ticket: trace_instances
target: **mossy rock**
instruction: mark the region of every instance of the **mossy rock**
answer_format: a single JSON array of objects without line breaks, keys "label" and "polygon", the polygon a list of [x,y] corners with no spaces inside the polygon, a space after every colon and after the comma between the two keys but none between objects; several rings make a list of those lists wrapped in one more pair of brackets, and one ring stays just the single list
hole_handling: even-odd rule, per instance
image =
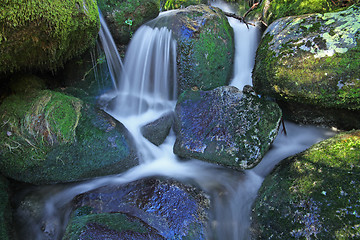
[{"label": "mossy rock", "polygon": [[[202,191],[188,184],[184,184],[171,179],[159,179],[152,177],[120,185],[111,185],[99,188],[95,190],[81,194],[74,198],[73,203],[74,212],[68,225],[64,239],[77,239],[87,233],[92,236],[101,229],[92,225],[102,226],[103,231],[121,236],[126,229],[130,234],[134,234],[132,238],[115,238],[118,239],[150,239],[148,238],[143,238],[143,234],[149,234],[154,239],[205,239],[205,233],[208,220],[209,197]],[[138,238],[136,234],[141,234]]]},{"label": "mossy rock", "polygon": [[283,160],[264,181],[254,205],[253,215],[254,239],[360,239],[360,207],[359,203],[360,195],[359,187],[360,181],[359,177],[360,171],[360,130],[339,134],[327,140],[320,142],[304,152]]},{"label": "mossy rock", "polygon": [[90,46],[94,44],[99,30],[99,22],[98,9],[96,3],[91,0],[85,0],[83,1],[75,0],[53,1],[49,0],[43,1],[35,0],[31,1],[19,0],[9,0],[0,2],[0,72],[11,72],[23,69],[55,70],[62,66],[69,59],[82,53]]},{"label": "mossy rock", "polygon": [[6,98],[0,107],[1,127],[0,148],[0,160],[1,172],[6,176],[15,180],[37,184],[42,184],[75,181],[105,175],[119,173],[137,165],[136,157],[128,133],[121,124],[102,111],[98,111],[91,105],[84,104],[80,99],[48,90],[41,90],[28,95],[12,95]]},{"label": "mossy rock", "polygon": [[10,205],[10,195],[9,184],[6,178],[1,175],[0,176],[0,239],[4,240],[8,240],[13,239],[12,234],[12,211]]},{"label": "mossy rock", "polygon": [[183,8],[185,8],[191,5],[206,4],[209,2],[206,0],[162,0],[161,3],[161,9],[168,10]]},{"label": "mossy rock", "polygon": [[[275,98],[289,109],[295,109],[302,105],[307,105],[309,118],[306,123],[321,123],[322,119],[311,118],[312,107],[318,109],[318,112],[329,110],[330,115],[322,115],[326,125],[335,126],[346,129],[358,128],[360,124],[359,120],[353,121],[360,112],[360,83],[359,79],[360,71],[360,4],[351,7],[344,11],[333,13],[304,15],[296,17],[289,17],[280,19],[271,24],[263,35],[256,56],[255,66],[253,72],[253,82],[255,91],[261,94]],[[344,118],[338,119],[339,111],[349,115],[349,119]],[[296,121],[297,115],[289,116],[284,113],[284,116]],[[327,124],[327,118],[334,120]]]},{"label": "mossy rock", "polygon": [[330,0],[267,0],[263,2],[263,17],[266,22],[270,25],[274,21],[282,17],[295,16],[306,14],[317,13],[323,13],[344,10],[344,8],[351,6],[352,4],[359,3],[359,0],[336,1]]},{"label": "mossy rock", "polygon": [[148,21],[157,17],[159,13],[160,9],[160,4],[159,0],[97,0],[99,7],[103,14],[114,39],[116,44],[128,44],[131,38],[133,33],[142,25]]},{"label": "mossy rock", "polygon": [[257,165],[269,148],[277,134],[281,116],[281,111],[277,104],[255,95],[249,92],[244,93],[235,87],[223,86],[210,91],[188,91],[184,93],[179,97],[175,110],[175,125],[176,141],[174,145],[174,153],[181,157],[201,159],[216,164],[236,169],[248,169]]},{"label": "mossy rock", "polygon": [[228,84],[232,75],[234,52],[234,47],[233,30],[229,24],[227,18],[219,8],[202,5],[194,5],[186,8],[172,11],[163,14],[147,24],[157,28],[166,27],[172,31],[174,37],[177,41],[177,62],[178,84],[179,94],[192,88],[204,90],[208,90]]}]

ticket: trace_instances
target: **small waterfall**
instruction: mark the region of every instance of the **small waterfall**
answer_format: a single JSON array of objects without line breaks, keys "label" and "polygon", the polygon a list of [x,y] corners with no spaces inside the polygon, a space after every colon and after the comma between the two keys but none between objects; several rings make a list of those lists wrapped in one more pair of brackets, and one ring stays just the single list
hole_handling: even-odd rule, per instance
[{"label": "small waterfall", "polygon": [[125,59],[124,67],[127,70],[123,72],[119,83],[117,107],[121,112],[123,116],[143,113],[150,108],[158,110],[164,109],[167,102],[176,99],[176,42],[172,37],[172,32],[166,28],[152,28],[145,25],[136,31],[130,44]]},{"label": "small waterfall", "polygon": [[[208,233],[208,239],[217,239],[242,240],[249,239],[250,216],[251,206],[258,190],[264,178],[279,161],[310,146],[317,141],[330,136],[326,130],[320,128],[310,127],[307,132],[301,127],[287,123],[292,128],[287,137],[280,133],[276,139],[273,147],[255,169],[239,172],[195,160],[191,160],[183,162],[179,161],[172,151],[175,138],[173,133],[158,147],[152,144],[143,137],[140,131],[141,126],[160,117],[163,113],[174,110],[176,98],[176,43],[173,39],[171,31],[165,28],[152,28],[148,26],[141,27],[134,35],[127,52],[123,65],[114,43],[103,19],[100,35],[110,71],[116,88],[113,92],[103,95],[102,100],[108,102],[107,111],[124,124],[133,135],[141,155],[141,164],[119,175],[105,177],[64,186],[50,186],[59,190],[53,192],[47,191],[42,197],[44,211],[39,219],[25,219],[29,222],[35,221],[33,226],[26,228],[26,240],[31,232],[37,236],[32,239],[60,239],[70,213],[69,203],[77,195],[109,184],[125,184],[146,177],[159,175],[194,182],[212,196],[212,212],[211,226]],[[235,74],[239,67],[245,67],[247,72],[245,77],[240,77],[240,83],[231,83],[239,88],[248,83],[253,61],[246,56],[235,57],[251,64],[235,63]],[[244,33],[240,38],[249,38],[249,42],[256,43],[255,34],[249,37],[248,33]],[[251,52],[246,52],[252,59],[255,53],[255,48]],[[247,44],[239,44],[247,49]],[[235,35],[236,42],[240,36]]]},{"label": "small waterfall", "polygon": [[[121,61],[118,54],[111,54],[117,50],[112,47],[104,46],[109,66],[110,71],[115,70],[114,74],[114,79],[117,87],[115,92],[110,96],[111,100],[107,110],[113,114],[120,117],[127,117],[133,115],[139,115],[149,110],[161,111],[173,106],[170,102],[175,100],[177,96],[176,85],[176,42],[172,37],[172,32],[164,27],[160,28],[154,28],[144,25],[136,31],[128,48],[124,62],[123,71],[119,74],[119,67],[115,66]],[[110,37],[103,36],[106,39]]]},{"label": "small waterfall", "polygon": [[113,81],[114,87],[116,90],[117,88],[117,82],[121,80],[120,79],[121,73],[124,68],[124,67],[117,49],[113,39],[104,18],[103,17],[100,11],[99,10],[100,21],[101,27],[99,32],[99,36],[105,53],[108,66],[112,81]]}]

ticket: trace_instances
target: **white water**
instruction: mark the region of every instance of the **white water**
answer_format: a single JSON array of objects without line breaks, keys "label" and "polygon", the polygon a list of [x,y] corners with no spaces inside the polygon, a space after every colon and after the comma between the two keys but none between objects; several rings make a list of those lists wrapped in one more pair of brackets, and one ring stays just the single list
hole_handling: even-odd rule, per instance
[{"label": "white water", "polygon": [[[61,236],[61,226],[66,225],[66,216],[70,213],[64,210],[69,202],[77,195],[110,184],[123,184],[149,176],[161,175],[176,178],[183,181],[190,180],[197,183],[204,190],[212,195],[212,217],[208,237],[210,239],[242,240],[249,239],[250,213],[252,203],[264,178],[278,162],[286,157],[301,151],[318,141],[331,135],[329,130],[312,127],[301,127],[290,123],[286,123],[288,135],[286,136],[280,132],[271,149],[258,166],[251,170],[239,172],[195,160],[180,162],[173,153],[172,149],[175,139],[172,132],[165,142],[158,148],[142,137],[139,129],[143,125],[160,117],[163,113],[173,110],[175,105],[174,97],[176,73],[174,69],[175,44],[171,36],[171,32],[165,29],[153,29],[149,27],[144,27],[135,34],[126,56],[124,67],[121,67],[121,60],[115,50],[116,46],[106,46],[113,43],[105,31],[104,51],[109,51],[106,56],[113,77],[117,87],[115,91],[102,97],[109,102],[108,112],[125,125],[133,135],[141,155],[141,164],[120,175],[104,177],[65,187],[60,187],[56,194],[44,194],[45,207],[44,215],[34,230],[37,239],[48,239],[47,234],[52,235],[54,240]],[[245,25],[232,22],[235,32],[236,50],[233,85],[241,89],[246,84],[251,85],[251,72],[254,62],[254,57],[259,34],[257,29],[247,30]],[[157,79],[162,79],[163,83],[156,83]],[[129,106],[135,100],[138,104]],[[40,231],[41,225],[46,230]],[[155,46],[150,44],[161,44],[161,46]]]}]

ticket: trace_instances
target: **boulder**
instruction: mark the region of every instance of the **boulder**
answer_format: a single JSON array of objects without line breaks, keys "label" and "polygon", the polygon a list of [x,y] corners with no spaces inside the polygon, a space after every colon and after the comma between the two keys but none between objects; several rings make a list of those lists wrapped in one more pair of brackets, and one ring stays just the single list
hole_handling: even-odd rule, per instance
[{"label": "boulder", "polygon": [[336,1],[322,0],[313,1],[309,0],[286,0],[286,2],[283,0],[265,0],[263,6],[263,20],[270,25],[274,21],[278,19],[283,17],[294,16],[313,13],[323,13],[342,10],[346,8],[359,1],[355,0]]},{"label": "boulder", "polygon": [[[180,183],[174,180],[164,179],[148,178],[118,186],[107,186],[77,196],[73,201],[73,205],[74,211],[71,215],[70,221],[67,227],[64,239],[77,239],[82,236],[99,236],[99,234],[109,234],[121,236],[128,233],[133,238],[124,238],[127,239],[150,239],[142,236],[147,233],[154,239],[205,239],[205,234],[208,217],[207,210],[209,206],[209,199],[203,192],[189,185]],[[142,235],[138,238],[137,233]]]},{"label": "boulder", "polygon": [[112,117],[77,98],[49,90],[38,90],[28,94],[12,95],[6,98],[0,107],[1,124],[0,149],[0,170],[6,176],[19,181],[37,184],[44,184],[75,181],[100,176],[119,173],[128,169],[138,164],[132,140],[124,126]]},{"label": "boulder", "polygon": [[174,114],[175,113],[171,112],[162,116],[158,119],[145,125],[141,127],[141,131],[142,135],[152,143],[157,146],[161,145],[165,140],[169,133],[172,127],[174,120]]},{"label": "boulder", "polygon": [[13,239],[12,220],[12,210],[10,206],[10,197],[9,184],[6,178],[1,175],[0,176],[0,239],[4,240],[8,240]]},{"label": "boulder", "polygon": [[38,0],[30,1],[21,0],[19,1],[7,1],[0,3],[1,12],[0,17],[0,72],[11,72],[19,70],[38,69],[44,71],[55,70],[62,66],[69,59],[82,53],[90,46],[94,44],[97,37],[100,25],[97,4],[91,0],[80,1],[76,0],[52,1],[42,1]]},{"label": "boulder", "polygon": [[148,21],[157,17],[159,13],[160,7],[159,0],[135,0],[137,1],[129,0],[97,0],[99,7],[102,12],[114,39],[117,44],[128,44],[131,38],[133,33],[142,25]]},{"label": "boulder", "polygon": [[156,19],[147,24],[157,28],[166,27],[173,32],[173,36],[177,41],[177,70],[178,87],[179,93],[194,88],[205,90],[213,89],[220,86],[227,85],[232,75],[234,52],[233,30],[229,24],[227,18],[219,8],[202,5],[194,5],[186,8],[163,13]]},{"label": "boulder", "polygon": [[277,104],[259,97],[249,90],[243,93],[235,87],[227,86],[223,86],[210,91],[188,91],[180,96],[176,106],[175,126],[176,140],[174,147],[174,153],[181,157],[201,159],[213,163],[236,169],[245,169],[254,167],[262,158],[277,134],[281,116],[281,111]]},{"label": "boulder", "polygon": [[264,181],[259,191],[253,210],[253,239],[268,239],[274,236],[279,239],[360,239],[360,209],[359,200],[360,194],[359,187],[360,181],[359,177],[360,171],[360,130],[339,134],[329,139],[316,144],[302,153],[283,160]]},{"label": "boulder", "polygon": [[360,108],[360,62],[356,60],[360,58],[360,5],[356,4],[344,11],[334,13],[314,14],[283,18],[278,20],[271,24],[263,35],[256,56],[256,61],[253,73],[253,81],[255,92],[275,98],[284,112],[284,116],[291,120],[307,124],[316,124],[337,127],[343,129],[359,128],[360,124],[359,114]]}]

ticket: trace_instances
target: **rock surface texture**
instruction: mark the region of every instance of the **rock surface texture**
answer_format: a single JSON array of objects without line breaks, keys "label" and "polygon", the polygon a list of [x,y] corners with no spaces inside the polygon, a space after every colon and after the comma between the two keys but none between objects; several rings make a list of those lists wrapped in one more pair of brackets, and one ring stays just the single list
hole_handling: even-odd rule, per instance
[{"label": "rock surface texture", "polygon": [[174,147],[174,152],[181,157],[200,159],[221,165],[233,168],[240,169],[252,168],[259,162],[276,136],[281,116],[281,111],[276,103],[268,101],[248,92],[244,93],[233,87],[226,86],[217,88],[211,91],[188,91],[181,95],[176,106],[175,126],[176,140]]}]

